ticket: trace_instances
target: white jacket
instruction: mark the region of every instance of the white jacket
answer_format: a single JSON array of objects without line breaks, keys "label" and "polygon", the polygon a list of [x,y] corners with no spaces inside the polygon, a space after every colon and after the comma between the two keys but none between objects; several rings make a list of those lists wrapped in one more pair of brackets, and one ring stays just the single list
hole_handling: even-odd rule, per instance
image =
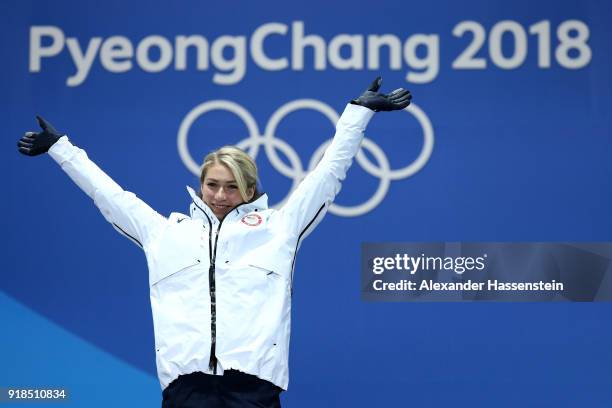
[{"label": "white jacket", "polygon": [[120,232],[140,246],[145,251],[149,272],[150,294],[154,326],[158,376],[163,389],[180,375],[197,371],[221,375],[225,369],[235,369],[271,382],[286,390],[288,385],[288,362],[291,310],[291,286],[295,256],[301,242],[320,221],[337,193],[349,167],[360,146],[365,128],[374,112],[364,107],[348,104],[338,123],[335,136],[319,164],[307,175],[280,210],[268,209],[266,195],[234,208],[221,223],[203,201],[188,187],[192,200],[189,216],[173,213],[167,218],[160,215],[132,193],[125,191],[89,159],[84,151],[72,145],[65,135],[48,150],[51,156],[81,189],[91,197],[106,219]]}]

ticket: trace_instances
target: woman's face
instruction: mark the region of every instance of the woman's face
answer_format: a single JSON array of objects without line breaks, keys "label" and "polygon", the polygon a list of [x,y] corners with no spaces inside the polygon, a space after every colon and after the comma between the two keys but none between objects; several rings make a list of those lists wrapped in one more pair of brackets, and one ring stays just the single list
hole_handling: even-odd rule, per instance
[{"label": "woman's face", "polygon": [[[213,164],[206,173],[203,183],[201,187],[203,199],[219,220],[222,220],[232,208],[244,202],[240,194],[238,186],[231,171],[225,166],[221,164]],[[247,192],[250,200],[254,193],[254,188],[249,188]]]}]

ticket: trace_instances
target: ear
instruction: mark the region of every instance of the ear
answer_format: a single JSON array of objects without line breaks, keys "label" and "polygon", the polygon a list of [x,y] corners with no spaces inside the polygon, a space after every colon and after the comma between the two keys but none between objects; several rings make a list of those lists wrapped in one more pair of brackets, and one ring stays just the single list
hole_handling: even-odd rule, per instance
[{"label": "ear", "polygon": [[247,194],[247,198],[248,198],[247,202],[250,202],[253,198],[255,192],[255,188],[253,187],[249,187],[246,192]]}]

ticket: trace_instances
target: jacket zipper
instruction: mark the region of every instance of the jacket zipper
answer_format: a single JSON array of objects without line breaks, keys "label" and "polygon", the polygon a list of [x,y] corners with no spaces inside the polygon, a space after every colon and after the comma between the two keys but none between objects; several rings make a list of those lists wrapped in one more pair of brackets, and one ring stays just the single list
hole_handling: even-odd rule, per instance
[{"label": "jacket zipper", "polygon": [[215,273],[216,252],[220,229],[226,217],[240,206],[247,203],[242,203],[236,206],[229,211],[224,219],[220,221],[219,226],[215,234],[215,239],[214,250],[212,247],[212,223],[205,211],[194,202],[194,203],[202,212],[206,217],[209,223],[209,255],[210,259],[209,274],[209,290],[211,302],[211,346],[209,364],[209,370],[212,370],[213,374],[217,374],[216,342],[216,296]]}]

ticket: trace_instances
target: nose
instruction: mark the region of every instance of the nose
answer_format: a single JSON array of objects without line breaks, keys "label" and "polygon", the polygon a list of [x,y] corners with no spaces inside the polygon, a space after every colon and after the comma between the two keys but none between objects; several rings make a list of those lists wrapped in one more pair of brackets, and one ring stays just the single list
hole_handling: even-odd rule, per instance
[{"label": "nose", "polygon": [[226,196],[226,195],[225,191],[223,187],[219,187],[221,188],[218,188],[215,194],[215,199],[220,201],[225,200]]}]

